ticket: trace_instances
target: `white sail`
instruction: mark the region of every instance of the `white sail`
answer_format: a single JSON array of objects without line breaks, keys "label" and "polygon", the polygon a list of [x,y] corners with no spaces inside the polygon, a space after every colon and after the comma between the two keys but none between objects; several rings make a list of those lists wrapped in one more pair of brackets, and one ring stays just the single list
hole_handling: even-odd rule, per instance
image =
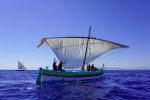
[{"label": "white sail", "polygon": [[18,69],[21,70],[25,70],[26,69],[23,63],[20,63],[18,60]]},{"label": "white sail", "polygon": [[18,69],[22,69],[22,65],[18,60]]},{"label": "white sail", "polygon": [[22,69],[25,70],[26,69],[23,63],[22,64]]},{"label": "white sail", "polygon": [[[56,55],[58,59],[64,61],[66,60],[67,62],[63,67],[68,69],[79,68],[77,67],[82,67],[85,54],[86,49],[86,45],[88,38],[86,37],[59,37],[57,38],[43,38],[43,39],[52,49]],[[89,63],[96,59],[96,58],[100,56],[104,53],[110,50],[119,48],[123,48],[128,47],[117,43],[112,42],[100,39],[92,38],[90,38],[88,44],[87,54],[85,64]]]}]

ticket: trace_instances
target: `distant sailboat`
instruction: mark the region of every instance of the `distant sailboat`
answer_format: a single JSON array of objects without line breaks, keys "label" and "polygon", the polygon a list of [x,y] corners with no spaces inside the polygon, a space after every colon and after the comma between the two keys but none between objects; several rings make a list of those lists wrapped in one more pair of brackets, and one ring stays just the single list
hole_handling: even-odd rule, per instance
[{"label": "distant sailboat", "polygon": [[18,60],[18,70],[16,71],[23,71],[27,70],[23,63],[20,63]]}]

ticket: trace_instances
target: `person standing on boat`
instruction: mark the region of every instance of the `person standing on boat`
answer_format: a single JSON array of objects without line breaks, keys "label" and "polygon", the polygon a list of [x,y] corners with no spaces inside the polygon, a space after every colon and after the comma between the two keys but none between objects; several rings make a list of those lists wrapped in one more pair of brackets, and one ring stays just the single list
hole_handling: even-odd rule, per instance
[{"label": "person standing on boat", "polygon": [[54,57],[53,66],[53,70],[56,71],[57,69],[57,64],[56,66],[57,62]]},{"label": "person standing on boat", "polygon": [[103,62],[103,70],[105,66],[105,65]]},{"label": "person standing on boat", "polygon": [[61,60],[58,66],[58,70],[62,71],[62,65],[66,63],[67,61],[64,62],[62,61]]},{"label": "person standing on boat", "polygon": [[91,69],[91,71],[94,71],[94,64],[92,64]]},{"label": "person standing on boat", "polygon": [[90,71],[90,64],[87,64],[87,71]]},{"label": "person standing on boat", "polygon": [[96,71],[97,69],[98,68],[94,67],[94,64],[92,64],[91,69],[92,71]]}]

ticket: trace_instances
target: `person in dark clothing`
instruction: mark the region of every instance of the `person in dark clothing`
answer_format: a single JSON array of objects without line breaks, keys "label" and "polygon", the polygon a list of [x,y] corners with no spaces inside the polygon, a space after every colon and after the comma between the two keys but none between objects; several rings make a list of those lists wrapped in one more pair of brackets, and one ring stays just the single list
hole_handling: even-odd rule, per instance
[{"label": "person in dark clothing", "polygon": [[94,64],[92,64],[91,69],[91,71],[94,71],[94,67],[95,69]]},{"label": "person in dark clothing", "polygon": [[57,69],[57,64],[56,66],[57,62],[54,57],[53,66],[53,70],[56,71]]},{"label": "person in dark clothing", "polygon": [[60,62],[58,66],[58,70],[62,71],[62,65],[66,63],[66,60],[65,62],[61,61]]},{"label": "person in dark clothing", "polygon": [[87,64],[87,71],[91,71],[91,65],[89,64]]},{"label": "person in dark clothing", "polygon": [[105,65],[103,62],[103,67],[104,69]]},{"label": "person in dark clothing", "polygon": [[97,69],[98,68],[94,67],[94,64],[92,64],[91,69],[92,71],[96,71]]}]

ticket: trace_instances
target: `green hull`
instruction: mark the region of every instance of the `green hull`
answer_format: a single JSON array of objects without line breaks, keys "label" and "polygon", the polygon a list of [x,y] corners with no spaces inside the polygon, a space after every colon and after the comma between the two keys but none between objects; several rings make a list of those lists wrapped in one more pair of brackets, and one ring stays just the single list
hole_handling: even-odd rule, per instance
[{"label": "green hull", "polygon": [[37,84],[50,81],[68,81],[79,80],[94,79],[103,74],[104,74],[104,70],[102,69],[95,71],[90,72],[88,71],[83,71],[85,72],[81,71],[75,71],[77,70],[71,71],[73,70],[65,71],[55,71],[41,68],[39,70],[38,76],[36,82]]}]

